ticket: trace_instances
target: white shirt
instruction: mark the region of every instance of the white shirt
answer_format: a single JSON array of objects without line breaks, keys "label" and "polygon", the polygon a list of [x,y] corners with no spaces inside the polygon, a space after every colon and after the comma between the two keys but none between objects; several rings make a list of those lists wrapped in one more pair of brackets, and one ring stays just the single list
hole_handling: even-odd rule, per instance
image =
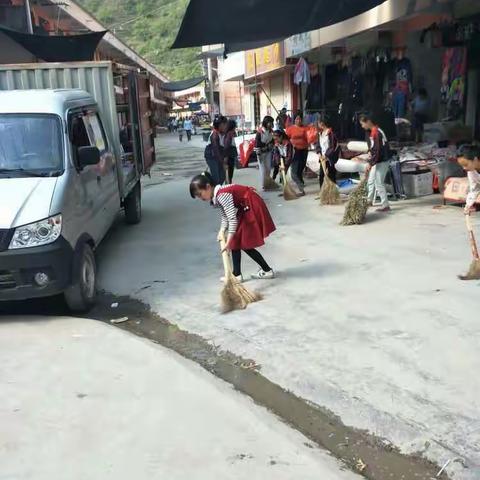
[{"label": "white shirt", "polygon": [[466,206],[469,208],[473,206],[476,202],[480,195],[480,173],[475,170],[473,171],[468,171],[467,176],[469,183],[469,191],[466,200]]}]

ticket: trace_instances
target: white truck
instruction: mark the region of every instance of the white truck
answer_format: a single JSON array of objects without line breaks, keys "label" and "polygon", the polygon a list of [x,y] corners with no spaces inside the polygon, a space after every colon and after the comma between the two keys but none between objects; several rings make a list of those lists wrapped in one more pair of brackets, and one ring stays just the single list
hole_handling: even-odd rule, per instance
[{"label": "white truck", "polygon": [[108,62],[80,62],[65,64],[37,64],[0,66],[0,302],[63,294],[71,311],[87,311],[96,301],[96,264],[94,251],[112,225],[120,209],[124,209],[127,222],[133,224],[141,221],[141,175],[147,173],[155,160],[153,130],[151,123],[149,79],[133,69]]}]

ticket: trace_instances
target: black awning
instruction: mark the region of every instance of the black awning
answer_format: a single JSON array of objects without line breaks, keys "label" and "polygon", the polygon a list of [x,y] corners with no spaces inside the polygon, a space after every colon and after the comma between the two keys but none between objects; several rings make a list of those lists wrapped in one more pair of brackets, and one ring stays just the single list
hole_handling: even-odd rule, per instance
[{"label": "black awning", "polygon": [[186,90],[195,86],[206,80],[204,76],[202,77],[198,77],[180,81],[169,82],[162,85],[162,88],[166,91],[170,91],[172,92]]},{"label": "black awning", "polygon": [[286,0],[242,0],[226,2],[222,0],[190,0],[179,31],[172,48],[180,48],[219,44],[226,44],[226,51],[237,51],[240,47],[233,45],[279,38],[286,38],[295,34],[311,31],[340,22],[365,12],[381,4],[387,0],[302,0],[298,1]]},{"label": "black awning", "polygon": [[0,31],[22,46],[36,57],[47,62],[58,62],[89,61],[94,60],[95,51],[101,39],[105,35],[106,31],[98,32],[93,32],[86,34],[66,36],[57,36],[39,35],[23,33],[0,26]]}]

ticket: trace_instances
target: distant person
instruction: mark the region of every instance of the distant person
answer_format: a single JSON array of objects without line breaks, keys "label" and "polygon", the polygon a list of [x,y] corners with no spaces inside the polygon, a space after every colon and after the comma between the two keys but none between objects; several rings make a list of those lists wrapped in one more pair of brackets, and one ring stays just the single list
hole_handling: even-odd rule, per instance
[{"label": "distant person", "polygon": [[386,213],[391,211],[389,203],[385,184],[385,180],[389,167],[390,154],[388,141],[386,135],[372,119],[370,115],[361,115],[359,119],[361,127],[369,133],[368,143],[369,145],[369,157],[365,172],[368,176],[368,200],[371,206],[374,203],[376,194],[380,195],[381,204],[377,211]]},{"label": "distant person", "polygon": [[[327,116],[319,119],[318,124],[319,133],[318,137],[318,141],[316,145],[316,152],[325,158],[325,162],[328,172],[328,176],[332,182],[336,183],[336,163],[338,162],[340,154],[340,149],[337,138],[332,128],[330,121]],[[320,166],[319,178],[320,190],[322,187],[325,176],[322,166]]]},{"label": "distant person", "polygon": [[178,122],[177,126],[177,130],[180,142],[183,142],[184,127],[184,123],[183,119],[180,119]]},{"label": "distant person", "polygon": [[277,128],[277,129],[281,130],[285,130],[287,127],[287,119],[288,117],[286,108],[282,108],[278,115],[276,120]]},{"label": "distant person", "polygon": [[238,152],[235,143],[237,124],[235,120],[229,120],[227,124],[225,136],[224,141],[224,154],[225,156],[224,163],[227,163],[228,169],[228,183],[232,183],[235,168],[238,158]]},{"label": "distant person", "polygon": [[172,127],[172,131],[175,133],[176,133],[178,126],[178,122],[176,118],[173,118],[171,123]]},{"label": "distant person", "polygon": [[413,118],[413,127],[415,134],[415,141],[419,143],[423,141],[424,125],[428,122],[428,118],[430,109],[430,103],[429,99],[428,94],[425,88],[420,88],[417,94],[412,102]]},{"label": "distant person", "polygon": [[190,117],[187,117],[184,123],[183,127],[187,136],[187,141],[190,142],[192,137],[193,125],[192,121]]},{"label": "distant person", "polygon": [[303,173],[306,167],[309,147],[306,134],[307,130],[303,123],[303,117],[300,112],[295,115],[295,123],[286,129],[286,132],[294,148],[294,154],[291,169],[291,174],[293,181],[297,184],[301,196],[305,195],[305,185],[303,177]]},{"label": "distant person", "polygon": [[215,118],[212,131],[209,138],[208,143],[205,149],[205,157],[210,173],[216,184],[220,185],[224,184],[226,177],[226,168],[228,168],[228,163],[225,162],[225,138],[228,122],[227,118],[223,116],[220,116]]}]

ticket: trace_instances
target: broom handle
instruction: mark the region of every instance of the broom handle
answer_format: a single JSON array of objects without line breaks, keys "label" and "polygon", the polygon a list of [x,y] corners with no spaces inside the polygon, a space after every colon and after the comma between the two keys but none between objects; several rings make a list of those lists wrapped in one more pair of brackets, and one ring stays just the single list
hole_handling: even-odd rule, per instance
[{"label": "broom handle", "polygon": [[480,256],[474,233],[473,226],[472,224],[470,215],[465,215],[466,223],[468,232],[469,232],[470,243],[472,251],[473,258],[476,260],[480,260]]},{"label": "broom handle", "polygon": [[328,173],[325,161],[325,157],[322,155],[320,155],[320,161],[325,178],[326,177],[328,176]]},{"label": "broom handle", "polygon": [[281,164],[282,170],[283,185],[285,189],[285,187],[287,183],[285,169],[285,165],[283,157],[280,157]]},{"label": "broom handle", "polygon": [[231,273],[230,257],[228,253],[229,252],[224,251],[224,249],[226,245],[225,237],[223,235],[223,239],[220,242],[220,248],[222,252],[222,259],[224,268],[225,282],[227,282],[229,277]]}]

